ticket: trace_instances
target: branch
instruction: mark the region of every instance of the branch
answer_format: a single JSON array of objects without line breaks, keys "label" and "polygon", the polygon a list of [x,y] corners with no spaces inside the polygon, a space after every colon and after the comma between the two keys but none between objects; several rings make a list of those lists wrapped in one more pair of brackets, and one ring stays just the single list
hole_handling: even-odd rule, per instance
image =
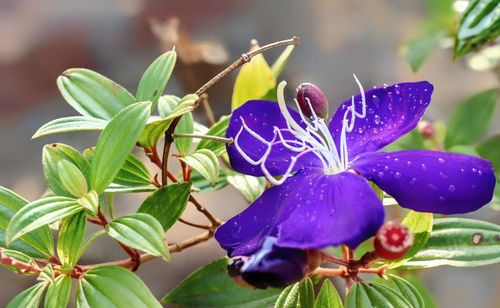
[{"label": "branch", "polygon": [[176,133],[172,134],[172,135],[174,139],[177,138],[192,138],[203,139],[221,142],[231,144],[233,143],[233,139],[232,138],[228,138],[217,136],[207,135],[187,134],[174,134]]}]

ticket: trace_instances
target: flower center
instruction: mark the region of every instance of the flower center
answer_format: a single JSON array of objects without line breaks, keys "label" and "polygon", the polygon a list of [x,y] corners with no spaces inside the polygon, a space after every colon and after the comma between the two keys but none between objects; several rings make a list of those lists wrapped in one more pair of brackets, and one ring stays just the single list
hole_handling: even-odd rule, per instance
[{"label": "flower center", "polygon": [[[353,131],[355,120],[366,116],[366,101],[363,87],[355,75],[354,76],[355,80],[360,90],[362,109],[360,113],[356,111],[355,106],[354,95],[351,100],[351,104],[346,110],[343,117],[341,133],[338,147],[332,136],[324,119],[318,117],[309,99],[305,98],[310,109],[311,116],[306,118],[296,99],[295,101],[300,117],[305,126],[298,123],[291,115],[286,106],[286,102],[284,96],[284,89],[287,83],[283,81],[278,85],[277,92],[277,98],[279,107],[282,114],[286,121],[286,128],[273,127],[273,138],[269,141],[264,138],[247,126],[242,116],[240,118],[242,125],[234,140],[234,145],[242,157],[249,163],[253,165],[259,165],[267,179],[275,185],[279,185],[292,175],[295,166],[299,158],[307,154],[312,153],[321,161],[324,173],[330,175],[342,172],[348,169],[349,161],[346,134]],[[285,148],[296,154],[291,156],[289,165],[284,175],[279,180],[271,175],[266,166],[266,162],[271,152],[272,148],[277,145],[281,145]],[[257,161],[248,156],[239,144],[239,137],[244,130],[261,143],[267,147],[264,153]],[[292,135],[294,139],[286,139],[283,133],[285,132]]]}]

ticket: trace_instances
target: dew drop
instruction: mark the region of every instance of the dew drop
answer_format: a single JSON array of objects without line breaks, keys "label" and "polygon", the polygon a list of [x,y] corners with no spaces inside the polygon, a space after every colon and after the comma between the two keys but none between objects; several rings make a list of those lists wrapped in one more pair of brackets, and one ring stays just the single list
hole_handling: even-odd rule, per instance
[{"label": "dew drop", "polygon": [[441,158],[438,158],[439,163],[445,163],[445,159]]},{"label": "dew drop", "polygon": [[477,169],[476,168],[472,168],[473,173],[476,173],[477,171]]},{"label": "dew drop", "polygon": [[454,185],[450,185],[449,184],[448,189],[450,192],[454,192],[456,188],[455,187]]},{"label": "dew drop", "polygon": [[378,175],[381,179],[384,175],[384,173],[380,171],[379,173],[378,171]]},{"label": "dew drop", "polygon": [[386,164],[384,167],[385,172],[386,171],[390,169],[389,168]]},{"label": "dew drop", "polygon": [[358,128],[358,133],[362,134],[363,133],[363,129],[361,128],[362,127]]},{"label": "dew drop", "polygon": [[375,115],[373,120],[374,124],[378,125],[378,123],[379,125],[381,120],[379,115]]},{"label": "dew drop", "polygon": [[436,186],[433,184],[429,184],[427,185],[430,189],[435,190],[437,190],[437,186]]},{"label": "dew drop", "polygon": [[400,172],[396,172],[394,175],[394,177],[398,179],[401,178],[401,173]]},{"label": "dew drop", "polygon": [[410,182],[410,185],[414,185],[417,181],[418,180],[414,177],[413,177]]},{"label": "dew drop", "polygon": [[422,163],[421,166],[421,167],[423,170],[427,170],[427,166],[426,165]]},{"label": "dew drop", "polygon": [[441,202],[445,201],[445,198],[442,196],[440,196],[439,199]]},{"label": "dew drop", "polygon": [[412,164],[412,162],[411,161],[407,161],[407,166],[411,166]]}]

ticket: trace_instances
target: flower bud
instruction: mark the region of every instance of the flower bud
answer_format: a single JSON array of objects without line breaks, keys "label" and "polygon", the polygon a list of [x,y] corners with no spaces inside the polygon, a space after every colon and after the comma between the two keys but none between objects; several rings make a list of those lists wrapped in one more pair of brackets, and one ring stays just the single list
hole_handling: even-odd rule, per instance
[{"label": "flower bud", "polygon": [[388,260],[395,260],[404,256],[412,245],[413,243],[413,237],[407,226],[396,222],[388,221],[379,229],[375,237],[374,245],[375,251],[378,257]]},{"label": "flower bud", "polygon": [[260,250],[250,257],[236,257],[231,260],[227,267],[229,275],[236,279],[242,278],[247,284],[260,289],[264,289],[268,287],[282,288],[301,280],[318,265],[318,260],[315,260],[321,255],[312,251],[290,248],[283,248],[275,245],[276,238],[268,237]]},{"label": "flower bud", "polygon": [[328,101],[326,95],[315,85],[311,83],[302,83],[297,87],[296,92],[296,98],[300,108],[301,112],[308,118],[312,116],[313,114],[311,110],[311,106],[316,115],[320,118],[325,119],[328,115]]},{"label": "flower bud", "polygon": [[420,133],[423,137],[425,139],[426,139],[430,140],[435,138],[436,134],[435,128],[434,127],[432,123],[427,121],[420,121],[418,124],[417,128]]}]

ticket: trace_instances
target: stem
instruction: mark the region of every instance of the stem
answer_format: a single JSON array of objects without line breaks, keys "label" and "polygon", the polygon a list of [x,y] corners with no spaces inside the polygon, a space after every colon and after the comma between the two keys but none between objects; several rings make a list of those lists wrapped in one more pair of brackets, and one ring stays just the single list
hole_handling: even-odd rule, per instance
[{"label": "stem", "polygon": [[204,214],[209,220],[211,222],[212,226],[211,226],[214,231],[219,225],[220,227],[221,223],[217,218],[216,218],[205,208],[191,195],[190,194],[189,201],[192,203],[196,206],[197,210]]},{"label": "stem", "polygon": [[[178,244],[170,244],[168,247],[170,253],[175,253],[183,251],[185,249],[198,244],[206,241],[213,237],[213,232],[209,231],[198,235],[182,242]],[[87,271],[93,268],[102,266],[109,265],[121,266],[126,268],[130,268],[134,266],[134,263],[129,258],[124,260],[117,261],[81,266],[82,271]],[[148,254],[144,254],[140,256],[139,260],[141,264],[155,259],[159,257]]]},{"label": "stem", "polygon": [[202,229],[209,230],[213,227],[205,225],[204,225],[191,222],[188,221],[183,219],[184,218],[178,218],[178,221],[187,225],[198,228]]},{"label": "stem", "polygon": [[331,277],[338,276],[343,277],[348,274],[347,273],[345,269],[341,268],[334,268],[336,269],[329,268],[325,268],[319,267],[311,274],[316,275],[318,275]]},{"label": "stem", "polygon": [[187,134],[172,134],[173,138],[193,138],[210,140],[220,142],[231,144],[233,143],[233,139],[232,138],[228,138],[217,136],[207,135]]},{"label": "stem", "polygon": [[23,274],[31,272],[39,274],[42,270],[36,266],[23,262],[20,261],[11,257],[7,256],[3,253],[5,249],[1,248],[0,249],[0,263],[5,265],[9,265],[14,267]]}]

